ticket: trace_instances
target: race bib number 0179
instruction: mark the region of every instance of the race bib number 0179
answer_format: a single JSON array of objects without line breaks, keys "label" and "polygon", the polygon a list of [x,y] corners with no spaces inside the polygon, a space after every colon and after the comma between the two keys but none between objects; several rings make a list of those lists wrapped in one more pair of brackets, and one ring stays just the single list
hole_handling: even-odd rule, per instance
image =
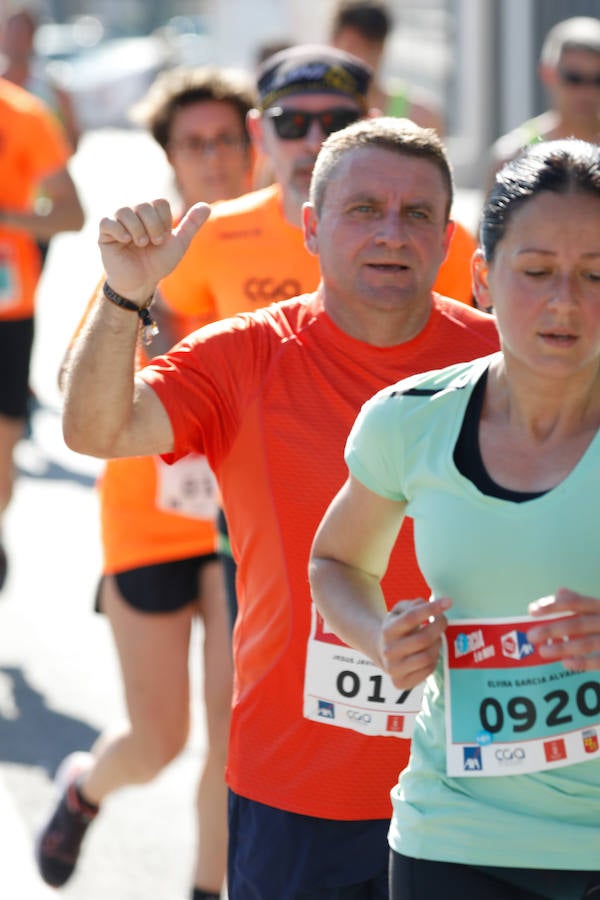
[{"label": "race bib number 0179", "polygon": [[313,605],[310,637],[308,641],[304,691],[304,717],[320,723],[349,729],[371,735],[383,735],[405,738],[412,736],[415,718],[420,708],[423,690],[421,686],[405,692],[395,688],[390,678],[365,655],[348,647],[333,633],[327,630],[324,620]]},{"label": "race bib number 0179", "polygon": [[547,662],[526,639],[527,628],[546,620],[524,617],[513,619],[471,620],[451,620],[444,636],[444,653],[447,759],[447,774],[453,776],[503,776],[547,770],[595,758],[600,754],[600,681],[595,674],[569,672],[559,661]]}]

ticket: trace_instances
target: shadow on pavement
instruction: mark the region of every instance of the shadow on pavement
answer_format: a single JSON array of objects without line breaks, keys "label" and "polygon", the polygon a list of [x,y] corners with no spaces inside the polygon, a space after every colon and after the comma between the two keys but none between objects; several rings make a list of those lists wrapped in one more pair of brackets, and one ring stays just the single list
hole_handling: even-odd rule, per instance
[{"label": "shadow on pavement", "polygon": [[71,457],[71,452],[65,446],[62,438],[60,422],[60,410],[41,401],[32,394],[29,401],[29,407],[22,440],[18,443],[15,455],[15,466],[17,474],[28,478],[71,482],[86,488],[93,488],[96,481],[96,475],[60,461],[60,456]]},{"label": "shadow on pavement", "polygon": [[93,488],[96,481],[95,477],[66,467],[59,463],[48,459],[44,459],[43,465],[34,469],[26,466],[17,462],[16,469],[17,475],[33,479],[56,480],[60,480],[72,482],[78,484],[83,487]]},{"label": "shadow on pavement", "polygon": [[99,735],[99,731],[82,721],[47,707],[44,695],[29,684],[19,667],[0,667],[0,761],[33,766],[44,769],[52,780],[62,759],[75,748],[87,750]]}]

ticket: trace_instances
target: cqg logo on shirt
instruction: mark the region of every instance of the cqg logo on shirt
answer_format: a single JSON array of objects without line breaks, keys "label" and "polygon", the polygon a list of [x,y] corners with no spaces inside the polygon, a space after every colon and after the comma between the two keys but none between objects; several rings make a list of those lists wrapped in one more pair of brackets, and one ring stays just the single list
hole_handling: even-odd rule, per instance
[{"label": "cqg logo on shirt", "polygon": [[279,281],[269,277],[263,278],[257,277],[253,277],[246,280],[244,284],[244,294],[252,304],[258,307],[264,306],[274,302],[278,302],[289,299],[302,293],[302,287],[299,281],[294,278],[285,278]]}]

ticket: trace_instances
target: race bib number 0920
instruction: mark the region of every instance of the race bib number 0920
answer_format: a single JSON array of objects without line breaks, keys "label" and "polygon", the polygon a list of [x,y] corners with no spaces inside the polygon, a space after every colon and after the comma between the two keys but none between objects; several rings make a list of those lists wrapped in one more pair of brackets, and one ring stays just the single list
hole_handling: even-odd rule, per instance
[{"label": "race bib number 0920", "polygon": [[457,620],[450,622],[444,638],[444,653],[447,753],[447,774],[454,776],[498,776],[546,770],[596,757],[600,752],[600,680],[592,673],[578,673],[567,671],[560,662],[547,662],[525,638],[528,628],[542,620],[524,617],[515,619]]}]

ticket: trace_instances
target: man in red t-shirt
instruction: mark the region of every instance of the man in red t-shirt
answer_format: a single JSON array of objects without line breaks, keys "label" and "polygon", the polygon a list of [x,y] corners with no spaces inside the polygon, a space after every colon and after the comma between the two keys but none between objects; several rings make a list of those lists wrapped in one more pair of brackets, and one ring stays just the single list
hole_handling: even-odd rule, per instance
[{"label": "man in red t-shirt", "polygon": [[[306,250],[302,233],[302,207],[308,196],[311,173],[321,145],[327,135],[361,117],[378,113],[368,109],[366,98],[371,80],[371,69],[355,57],[340,50],[312,45],[301,45],[284,50],[266,59],[256,76],[260,107],[250,111],[248,122],[254,148],[269,162],[275,179],[272,185],[215,205],[207,224],[198,232],[183,260],[159,285],[159,295],[179,314],[193,316],[211,307],[216,318],[223,318],[262,307],[316,289],[320,276],[318,259]],[[477,245],[469,231],[456,222],[448,252],[440,267],[434,289],[443,295],[472,304],[470,262]],[[229,601],[232,621],[236,617],[235,568],[228,544],[224,519],[219,513],[221,555],[226,568]]]},{"label": "man in red t-shirt", "polygon": [[[100,244],[110,289],[98,300],[87,331],[80,336],[68,376],[63,424],[67,443],[75,450],[101,457],[160,453],[173,460],[193,451],[206,454],[219,482],[238,568],[239,612],[234,638],[235,684],[227,775],[230,792],[229,900],[300,898],[387,898],[387,830],[390,811],[389,792],[410,753],[398,705],[376,668],[358,665],[355,654],[329,634],[312,610],[307,574],[310,547],[317,524],[345,477],[343,453],[346,438],[360,405],[377,390],[409,374],[488,354],[498,346],[493,317],[433,293],[432,286],[451,237],[452,179],[446,153],[437,136],[404,120],[381,118],[360,121],[328,137],[318,155],[304,216],[307,249],[319,256],[322,278],[318,291],[204,327],[134,377],[134,349],[140,317],[159,280],[177,264],[209,210],[196,205],[173,234],[169,207],[164,199],[124,210],[101,223]],[[410,531],[405,530],[387,576],[386,596],[420,596],[427,590],[415,560]],[[347,703],[353,691],[390,708],[387,728],[374,736]]]}]

